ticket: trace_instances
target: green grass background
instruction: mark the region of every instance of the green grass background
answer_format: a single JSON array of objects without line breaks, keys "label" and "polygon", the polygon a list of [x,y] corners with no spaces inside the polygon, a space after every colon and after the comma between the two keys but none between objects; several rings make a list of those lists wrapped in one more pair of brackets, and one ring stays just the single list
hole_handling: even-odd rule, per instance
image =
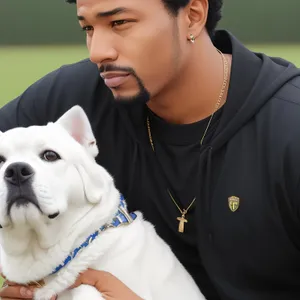
[{"label": "green grass background", "polygon": [[[44,46],[38,47],[0,47],[0,106],[15,98],[27,88],[31,84],[49,72],[63,65],[75,62],[88,57],[87,49],[83,46]],[[293,62],[300,67],[300,45],[247,45],[250,49],[268,54],[268,55],[282,57]]]},{"label": "green grass background", "polygon": [[[0,47],[0,106],[16,97],[26,89],[31,84],[49,72],[59,67],[64,64],[72,63],[82,59],[88,57],[88,52],[84,46],[42,46],[38,47]],[[285,58],[293,62],[300,67],[300,45],[287,45],[248,45],[248,47],[254,50],[267,53],[272,56],[277,56]]]}]

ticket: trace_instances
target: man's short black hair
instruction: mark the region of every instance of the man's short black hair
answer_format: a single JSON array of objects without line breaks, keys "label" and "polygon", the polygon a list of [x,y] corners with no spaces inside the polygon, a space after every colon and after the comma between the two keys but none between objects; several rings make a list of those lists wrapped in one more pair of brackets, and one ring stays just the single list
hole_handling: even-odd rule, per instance
[{"label": "man's short black hair", "polygon": [[[206,26],[207,31],[211,38],[214,34],[215,30],[218,23],[221,19],[222,16],[221,11],[223,4],[223,0],[208,0],[209,4],[209,9]],[[162,0],[168,10],[176,17],[180,9],[186,6],[190,1],[191,0]],[[76,3],[76,0],[65,0],[69,3]]]}]

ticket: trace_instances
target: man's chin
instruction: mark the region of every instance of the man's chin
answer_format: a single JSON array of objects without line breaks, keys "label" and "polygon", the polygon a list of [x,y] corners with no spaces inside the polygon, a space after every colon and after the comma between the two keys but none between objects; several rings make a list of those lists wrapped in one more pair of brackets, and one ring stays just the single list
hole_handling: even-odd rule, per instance
[{"label": "man's chin", "polygon": [[114,98],[117,103],[120,103],[126,105],[134,104],[139,103],[139,104],[143,103],[143,104],[147,103],[150,99],[150,95],[149,93],[145,91],[145,92],[133,95],[123,95],[115,93],[112,94],[114,94]]}]

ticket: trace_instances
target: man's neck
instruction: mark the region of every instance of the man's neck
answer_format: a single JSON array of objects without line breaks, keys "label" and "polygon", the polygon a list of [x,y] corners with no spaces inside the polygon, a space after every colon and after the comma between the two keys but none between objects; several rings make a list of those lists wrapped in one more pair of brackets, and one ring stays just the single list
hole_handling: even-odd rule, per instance
[{"label": "man's neck", "polygon": [[[224,66],[221,54],[216,49],[209,38],[202,37],[191,47],[195,47],[192,51],[187,63],[173,82],[162,92],[158,95],[152,98],[148,103],[148,107],[156,114],[168,122],[176,124],[190,124],[206,118],[214,112],[216,104],[220,95],[224,78]],[[231,56],[226,55],[225,59],[227,59],[228,65],[228,82],[221,101],[220,107],[225,103],[228,89],[231,65]]]}]

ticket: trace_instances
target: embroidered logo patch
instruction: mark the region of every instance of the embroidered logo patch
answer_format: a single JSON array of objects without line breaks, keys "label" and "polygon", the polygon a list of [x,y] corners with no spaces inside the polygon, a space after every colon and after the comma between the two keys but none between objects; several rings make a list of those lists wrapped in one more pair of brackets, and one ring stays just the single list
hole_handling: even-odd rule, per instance
[{"label": "embroidered logo patch", "polygon": [[238,209],[240,205],[240,198],[239,198],[235,196],[232,196],[228,198],[228,203],[229,207],[232,212],[236,212]]}]

